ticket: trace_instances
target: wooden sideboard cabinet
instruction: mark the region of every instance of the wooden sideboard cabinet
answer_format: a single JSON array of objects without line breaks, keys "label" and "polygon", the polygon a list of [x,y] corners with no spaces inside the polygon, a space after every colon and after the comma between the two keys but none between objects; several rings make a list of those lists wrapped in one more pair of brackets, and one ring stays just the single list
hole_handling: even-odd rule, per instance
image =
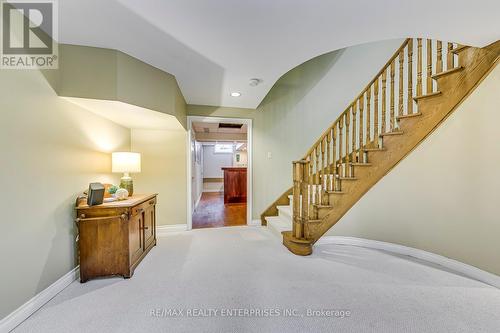
[{"label": "wooden sideboard cabinet", "polygon": [[90,207],[86,203],[86,199],[77,199],[77,217],[76,221],[79,232],[79,240],[78,244],[80,264],[80,280],[82,284],[92,278],[106,276],[119,275],[129,279],[133,274],[134,270],[141,261],[156,244],[156,194],[148,195],[134,195],[126,200],[106,203]]}]

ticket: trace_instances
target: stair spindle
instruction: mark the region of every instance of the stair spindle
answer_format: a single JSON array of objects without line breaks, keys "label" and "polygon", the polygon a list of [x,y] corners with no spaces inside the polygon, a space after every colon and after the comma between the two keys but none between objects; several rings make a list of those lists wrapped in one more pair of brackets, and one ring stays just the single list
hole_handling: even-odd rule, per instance
[{"label": "stair spindle", "polygon": [[332,151],[333,163],[332,190],[335,191],[337,190],[337,159],[336,155],[337,137],[337,123],[335,123],[333,129],[332,146],[333,144]]},{"label": "stair spindle", "polygon": [[407,113],[409,114],[413,114],[413,71],[412,67],[413,63],[413,39],[408,40],[408,93],[407,104],[408,102]]},{"label": "stair spindle", "polygon": [[371,85],[367,88],[366,95],[367,104],[366,113],[366,122],[367,126],[366,133],[366,145],[370,144],[372,140],[371,139]]},{"label": "stair spindle", "polygon": [[315,181],[315,191],[316,195],[315,198],[315,202],[316,204],[320,204],[320,193],[321,189],[320,184],[320,158],[319,160],[320,152],[320,147],[316,146],[315,150],[316,156],[316,161],[315,159],[316,164]]},{"label": "stair spindle", "polygon": [[327,144],[326,150],[327,152],[327,163],[326,165],[328,174],[327,175],[327,180],[326,178],[327,186],[327,190],[330,191],[332,190],[332,184],[333,186],[331,179],[332,170],[331,153],[331,136],[332,130],[331,127],[328,131],[326,138]]},{"label": "stair spindle", "polygon": [[310,219],[314,218],[313,213],[314,215],[314,211],[312,205],[313,205],[314,197],[314,187],[313,183],[314,165],[313,154],[312,152],[309,156],[309,162],[308,166],[309,172],[308,182],[309,186],[308,185],[309,191],[309,215],[308,215]]},{"label": "stair spindle", "polygon": [[426,85],[426,94],[428,94],[432,93],[433,89],[432,68],[432,41],[431,39],[427,39],[427,75],[426,80],[427,78]]},{"label": "stair spindle", "polygon": [[340,117],[339,124],[339,157],[337,166],[338,170],[338,174],[339,176],[343,175],[342,167],[343,153],[343,146],[344,148],[343,141],[343,127],[345,115],[343,115]]},{"label": "stair spindle", "polygon": [[378,76],[374,83],[374,141],[377,147],[378,146],[379,130],[378,120],[379,116],[379,101],[378,97],[379,91],[379,79]]},{"label": "stair spindle", "polygon": [[321,188],[320,186],[321,192],[321,200],[322,204],[326,204],[326,197],[325,193],[326,187],[326,177],[325,173],[326,165],[325,160],[326,140],[326,135],[321,141]]},{"label": "stair spindle", "polygon": [[382,112],[381,123],[382,121],[381,128],[381,133],[385,133],[386,131],[386,89],[387,73],[387,69],[384,69],[383,73],[382,74]]},{"label": "stair spindle", "polygon": [[363,154],[362,149],[364,145],[363,143],[364,125],[364,95],[361,95],[361,96],[359,100],[359,140],[358,138],[359,143],[358,158],[358,162],[363,162]]},{"label": "stair spindle", "polygon": [[390,91],[390,131],[394,131],[394,125],[395,121],[394,116],[395,118],[395,109],[394,111],[395,103],[395,81],[394,83],[395,77],[395,63],[396,62],[392,61],[390,67],[390,76],[391,80]]},{"label": "stair spindle", "polygon": [[352,150],[351,154],[352,154],[351,160],[352,162],[356,162],[357,157],[356,156],[356,150],[357,144],[356,146],[356,141],[358,137],[356,132],[357,128],[357,106],[355,101],[352,106],[352,142],[351,147],[352,145]]},{"label": "stair spindle", "polygon": [[346,125],[346,135],[345,146],[346,144],[345,150],[344,171],[344,177],[349,177],[350,174],[348,164],[349,166],[350,160],[349,156],[350,154],[349,146],[350,138],[350,112],[349,108],[345,113]]},{"label": "stair spindle", "polygon": [[443,70],[443,62],[442,47],[442,43],[441,41],[437,41],[437,56],[436,69],[436,73],[441,73]]},{"label": "stair spindle", "polygon": [[453,43],[447,43],[447,70],[453,69],[454,67],[454,55],[452,51],[453,49]]},{"label": "stair spindle", "polygon": [[422,93],[422,64],[423,60],[422,47],[422,39],[418,37],[417,42],[417,86],[416,95],[421,97]]},{"label": "stair spindle", "polygon": [[404,89],[403,80],[404,72],[403,74],[404,68],[403,69],[404,63],[404,53],[402,49],[399,53],[399,91],[398,112],[398,116],[399,116],[403,115],[404,107]]}]

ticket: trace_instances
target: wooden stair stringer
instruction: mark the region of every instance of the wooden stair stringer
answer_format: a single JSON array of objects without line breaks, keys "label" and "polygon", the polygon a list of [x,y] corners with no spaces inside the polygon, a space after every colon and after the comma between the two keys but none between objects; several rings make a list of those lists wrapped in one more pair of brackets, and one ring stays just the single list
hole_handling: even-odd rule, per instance
[{"label": "wooden stair stringer", "polygon": [[289,202],[288,196],[292,194],[293,194],[293,188],[288,188],[285,192],[281,194],[282,195],[270,205],[268,207],[261,215],[261,225],[266,227],[267,223],[265,217],[274,216],[278,216],[278,209],[277,207],[281,205],[287,205]]},{"label": "wooden stair stringer", "polygon": [[361,179],[349,185],[349,191],[338,199],[334,208],[323,218],[321,223],[316,223],[310,226],[310,234],[313,235],[312,243],[314,243],[340,220],[361,198],[368,191],[433,132],[467,97],[480,83],[495,66],[500,52],[500,43],[496,42],[488,47],[481,49],[469,47],[461,51],[459,55],[459,61],[464,70],[452,72],[448,75],[440,76],[437,80],[441,94],[431,99],[422,99],[417,102],[421,117],[414,117],[415,121],[401,123],[400,128],[405,134],[398,136],[385,136],[383,142],[384,151],[369,156],[368,162],[373,165],[366,171]]}]

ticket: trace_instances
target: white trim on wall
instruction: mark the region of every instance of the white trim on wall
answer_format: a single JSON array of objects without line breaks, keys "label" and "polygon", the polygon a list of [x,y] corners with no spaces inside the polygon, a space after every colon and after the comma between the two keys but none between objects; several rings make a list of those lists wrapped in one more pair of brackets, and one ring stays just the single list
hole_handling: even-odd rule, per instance
[{"label": "white trim on wall", "polygon": [[175,224],[173,225],[162,225],[156,226],[156,235],[157,237],[161,237],[169,235],[173,233],[183,232],[187,230],[187,224]]},{"label": "white trim on wall", "polygon": [[192,213],[194,213],[194,211],[198,205],[201,199],[202,195],[204,191],[201,191],[199,196],[198,197],[194,206],[193,208],[192,206]]},{"label": "white trim on wall", "polygon": [[261,220],[259,219],[253,219],[255,220],[251,220],[251,222],[247,225],[256,226],[261,226]]},{"label": "white trim on wall", "polygon": [[240,118],[210,117],[196,116],[187,116],[188,127],[187,154],[187,200],[187,230],[192,230],[192,194],[191,183],[192,179],[191,166],[191,159],[192,127],[192,122],[203,122],[216,123],[221,122],[245,124],[247,125],[247,155],[248,160],[247,167],[247,225],[252,225],[253,185],[252,181],[253,179],[253,144],[252,119]]},{"label": "white trim on wall", "polygon": [[419,259],[442,266],[453,271],[495,287],[500,289],[500,276],[484,271],[476,267],[433,253],[418,249],[397,244],[374,240],[353,237],[335,236],[327,236],[320,238],[316,244],[326,244],[349,245],[384,250],[390,252],[413,257]]},{"label": "white trim on wall", "polygon": [[0,322],[0,332],[9,332],[19,325],[68,286],[73,282],[79,278],[79,266],[77,266],[52,284],[29,300],[20,307],[4,318]]}]

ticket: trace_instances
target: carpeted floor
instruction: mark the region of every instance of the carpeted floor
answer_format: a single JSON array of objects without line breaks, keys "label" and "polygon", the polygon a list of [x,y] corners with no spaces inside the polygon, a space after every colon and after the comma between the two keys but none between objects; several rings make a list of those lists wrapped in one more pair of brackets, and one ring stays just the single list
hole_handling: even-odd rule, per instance
[{"label": "carpeted floor", "polygon": [[76,281],[13,332],[87,332],[357,332],[500,332],[500,290],[420,261],[375,250],[349,246],[319,245],[311,257],[299,257],[291,254],[263,227],[230,227],[216,229],[202,229],[161,238],[158,245],[144,260],[130,280],[115,278],[90,281],[83,285]]}]

